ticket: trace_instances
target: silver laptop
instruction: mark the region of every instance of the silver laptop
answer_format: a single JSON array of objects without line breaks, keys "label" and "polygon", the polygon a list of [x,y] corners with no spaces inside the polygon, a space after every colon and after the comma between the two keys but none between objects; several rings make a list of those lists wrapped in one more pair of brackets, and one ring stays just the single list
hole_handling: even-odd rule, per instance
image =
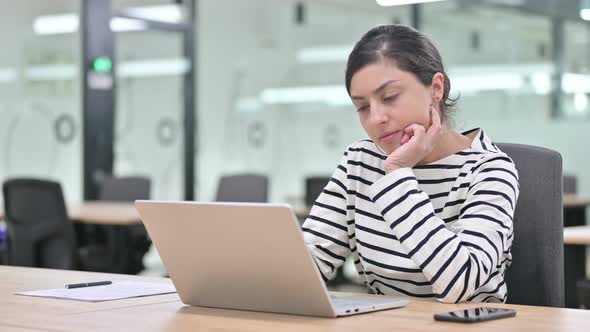
[{"label": "silver laptop", "polygon": [[184,304],[198,306],[329,317],[344,316],[404,306],[409,301],[384,296],[329,294],[323,282],[319,271],[305,245],[300,227],[292,210],[286,205],[247,203],[215,203],[136,201],[135,204],[151,238]]}]

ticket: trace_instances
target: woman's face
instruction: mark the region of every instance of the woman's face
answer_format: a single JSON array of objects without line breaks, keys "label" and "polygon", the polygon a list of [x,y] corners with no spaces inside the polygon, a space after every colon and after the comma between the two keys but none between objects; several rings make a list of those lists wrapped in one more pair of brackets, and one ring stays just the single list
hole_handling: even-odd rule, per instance
[{"label": "woman's face", "polygon": [[351,98],[357,110],[361,124],[368,135],[380,149],[389,154],[400,146],[404,128],[415,123],[428,128],[430,124],[430,107],[437,96],[433,96],[433,89],[424,86],[413,74],[399,69],[395,64],[381,61],[377,63],[367,65],[355,73],[351,79],[350,92]]}]

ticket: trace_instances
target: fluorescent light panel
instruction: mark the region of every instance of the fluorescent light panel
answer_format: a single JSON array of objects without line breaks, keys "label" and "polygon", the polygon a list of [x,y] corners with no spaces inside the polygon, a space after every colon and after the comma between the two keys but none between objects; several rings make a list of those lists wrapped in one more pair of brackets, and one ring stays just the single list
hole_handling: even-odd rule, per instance
[{"label": "fluorescent light panel", "polygon": [[306,86],[282,88],[276,88],[263,90],[260,95],[260,99],[263,104],[287,104],[300,103],[323,102],[333,105],[350,104],[350,99],[343,85],[327,85],[325,86]]},{"label": "fluorescent light panel", "polygon": [[590,93],[590,75],[579,74],[569,73],[564,73],[562,79],[562,90],[566,93],[570,94],[581,93]]},{"label": "fluorescent light panel", "polygon": [[376,0],[377,3],[382,6],[394,6],[403,5],[414,4],[431,2],[444,1],[442,0]]},{"label": "fluorescent light panel", "polygon": [[[36,34],[43,35],[73,33],[79,29],[79,16],[74,13],[40,16],[34,19],[33,25],[33,29]],[[129,13],[146,19],[171,23],[177,23],[182,22],[183,18],[180,6],[172,4],[167,5],[136,7],[128,9]],[[121,17],[113,17],[110,22],[111,30],[115,32],[136,31],[148,29],[146,23],[140,20]]]},{"label": "fluorescent light panel", "polygon": [[147,24],[143,21],[135,19],[126,18],[120,17],[113,17],[110,22],[111,30],[115,32],[134,31],[147,30]]},{"label": "fluorescent light panel", "polygon": [[580,9],[580,16],[583,20],[590,21],[590,8]]},{"label": "fluorescent light panel", "polygon": [[577,93],[575,94],[574,95],[574,109],[578,112],[584,112],[588,106],[589,103],[587,94],[583,93]]},{"label": "fluorescent light panel", "polygon": [[181,58],[183,59],[164,59],[148,60],[136,61],[122,62],[119,66],[117,73],[119,77],[143,77],[156,76],[177,75],[181,75],[187,72],[190,68],[190,63],[187,59]]},{"label": "fluorescent light panel", "polygon": [[[33,23],[33,29],[36,34],[43,35],[74,33],[79,29],[79,19],[77,14],[65,14],[63,15],[42,16],[36,17]],[[116,32],[131,31],[147,30],[147,24],[141,20],[118,17],[113,17],[110,22],[111,30]]]},{"label": "fluorescent light panel", "polygon": [[76,76],[77,71],[77,67],[73,65],[47,65],[43,66],[35,66],[28,68],[25,72],[25,78],[31,81],[63,80],[71,79]]},{"label": "fluorescent light panel", "polygon": [[12,68],[0,68],[0,82],[11,82],[16,80],[18,75],[16,70]]},{"label": "fluorescent light panel", "polygon": [[36,18],[33,23],[33,29],[36,34],[45,35],[51,34],[55,34],[72,33],[78,30],[79,23],[78,14],[62,14],[60,15],[56,15],[40,16]]},{"label": "fluorescent light panel", "polygon": [[[116,72],[117,76],[122,78],[135,77],[172,76],[185,74],[190,68],[190,63],[187,59],[171,58],[169,59],[160,59],[122,62],[118,67]],[[64,65],[49,65],[35,66],[28,68],[25,72],[25,78],[31,81],[41,81],[66,80],[75,78],[79,70],[77,66],[72,64]],[[0,82],[2,79],[2,71],[0,68]]]},{"label": "fluorescent light panel", "polygon": [[171,23],[179,23],[183,21],[183,15],[180,6],[173,4],[169,4],[165,5],[146,6],[131,8],[127,10],[128,13],[139,17],[151,20],[164,22]]}]

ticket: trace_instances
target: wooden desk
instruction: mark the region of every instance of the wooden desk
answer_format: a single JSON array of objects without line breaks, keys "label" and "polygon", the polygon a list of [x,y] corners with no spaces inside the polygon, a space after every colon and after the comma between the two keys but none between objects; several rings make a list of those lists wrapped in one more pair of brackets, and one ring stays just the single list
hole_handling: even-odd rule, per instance
[{"label": "wooden desk", "polygon": [[130,251],[128,234],[130,226],[143,224],[141,219],[133,203],[127,202],[91,201],[87,201],[79,204],[69,206],[68,212],[71,220],[76,223],[81,224],[89,224],[100,225],[102,229],[106,232],[107,240],[107,258],[110,262],[108,272],[119,273],[135,273],[135,271],[130,270],[131,262],[129,255],[125,254]]},{"label": "wooden desk", "polygon": [[[142,221],[133,203],[127,202],[91,201],[87,201],[77,204],[72,204],[68,206],[68,214],[72,222],[79,224],[88,224],[101,225],[107,235],[107,240],[109,267],[109,272],[122,273],[129,273],[129,257],[125,253],[129,251],[127,234],[129,226],[134,225],[141,225]],[[0,210],[0,215],[3,219],[3,214]]]},{"label": "wooden desk", "polygon": [[176,294],[94,303],[12,295],[19,291],[40,289],[48,287],[63,287],[64,283],[74,280],[120,279],[143,281],[170,282],[166,279],[41,269],[0,267],[0,330],[31,331],[187,331],[195,330],[202,331],[304,331],[450,331],[532,331],[536,332],[551,331],[576,331],[585,330],[590,319],[590,311],[582,310],[496,304],[483,304],[490,307],[514,308],[517,312],[516,317],[476,324],[465,324],[433,321],[434,313],[481,306],[481,304],[445,304],[432,301],[410,300],[410,305],[404,308],[334,319],[183,306]]},{"label": "wooden desk", "polygon": [[[68,215],[73,222],[92,224],[115,225],[141,224],[141,219],[133,203],[123,202],[95,201],[87,201],[81,203],[68,205]],[[1,208],[0,211],[0,220],[5,217],[4,212]]]},{"label": "wooden desk", "polygon": [[93,201],[89,201],[78,204],[72,205],[68,207],[68,213],[73,222],[96,224],[119,225],[141,224],[141,219],[133,203],[123,202]]},{"label": "wooden desk", "polygon": [[563,199],[563,204],[565,208],[574,207],[585,207],[590,206],[590,198],[588,197],[580,196],[576,194],[563,194],[562,201]]},{"label": "wooden desk", "polygon": [[67,283],[106,280],[118,281],[127,280],[135,280],[139,278],[143,281],[163,283],[171,283],[170,279],[166,278],[137,277],[128,275],[86,272],[7,266],[0,266],[0,324],[5,323],[6,319],[16,316],[36,315],[42,313],[48,315],[60,315],[140,305],[170,301],[178,301],[177,294],[169,294],[131,299],[124,299],[119,301],[87,302],[13,295],[17,292],[55,288],[62,288]]},{"label": "wooden desk", "polygon": [[590,225],[588,226],[573,226],[564,228],[564,243],[567,245],[575,245],[590,246]]},{"label": "wooden desk", "polygon": [[590,206],[590,198],[580,196],[572,194],[563,194],[564,210],[563,209],[564,222],[564,267],[565,301],[566,307],[574,308],[578,306],[576,285],[578,280],[586,279],[586,249],[583,245],[583,243],[579,243],[579,235],[585,232],[578,227],[584,227],[586,224],[586,211],[588,206]]}]

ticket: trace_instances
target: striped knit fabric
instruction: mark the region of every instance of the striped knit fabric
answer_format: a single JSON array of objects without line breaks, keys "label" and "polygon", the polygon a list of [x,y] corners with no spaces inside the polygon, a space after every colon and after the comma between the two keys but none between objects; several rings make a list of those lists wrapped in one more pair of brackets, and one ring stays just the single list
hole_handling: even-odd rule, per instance
[{"label": "striped knit fabric", "polygon": [[518,175],[513,161],[497,147],[480,129],[469,148],[432,163],[398,170],[385,175],[382,164],[386,158],[370,140],[363,140],[349,146],[328,184],[318,198],[303,226],[304,238],[325,280],[351,255],[360,274],[365,276],[366,283],[376,294],[403,295],[425,298],[434,298],[444,302],[506,302],[507,294],[504,274],[511,261],[511,246],[513,238],[513,226],[512,219],[519,192]]}]

